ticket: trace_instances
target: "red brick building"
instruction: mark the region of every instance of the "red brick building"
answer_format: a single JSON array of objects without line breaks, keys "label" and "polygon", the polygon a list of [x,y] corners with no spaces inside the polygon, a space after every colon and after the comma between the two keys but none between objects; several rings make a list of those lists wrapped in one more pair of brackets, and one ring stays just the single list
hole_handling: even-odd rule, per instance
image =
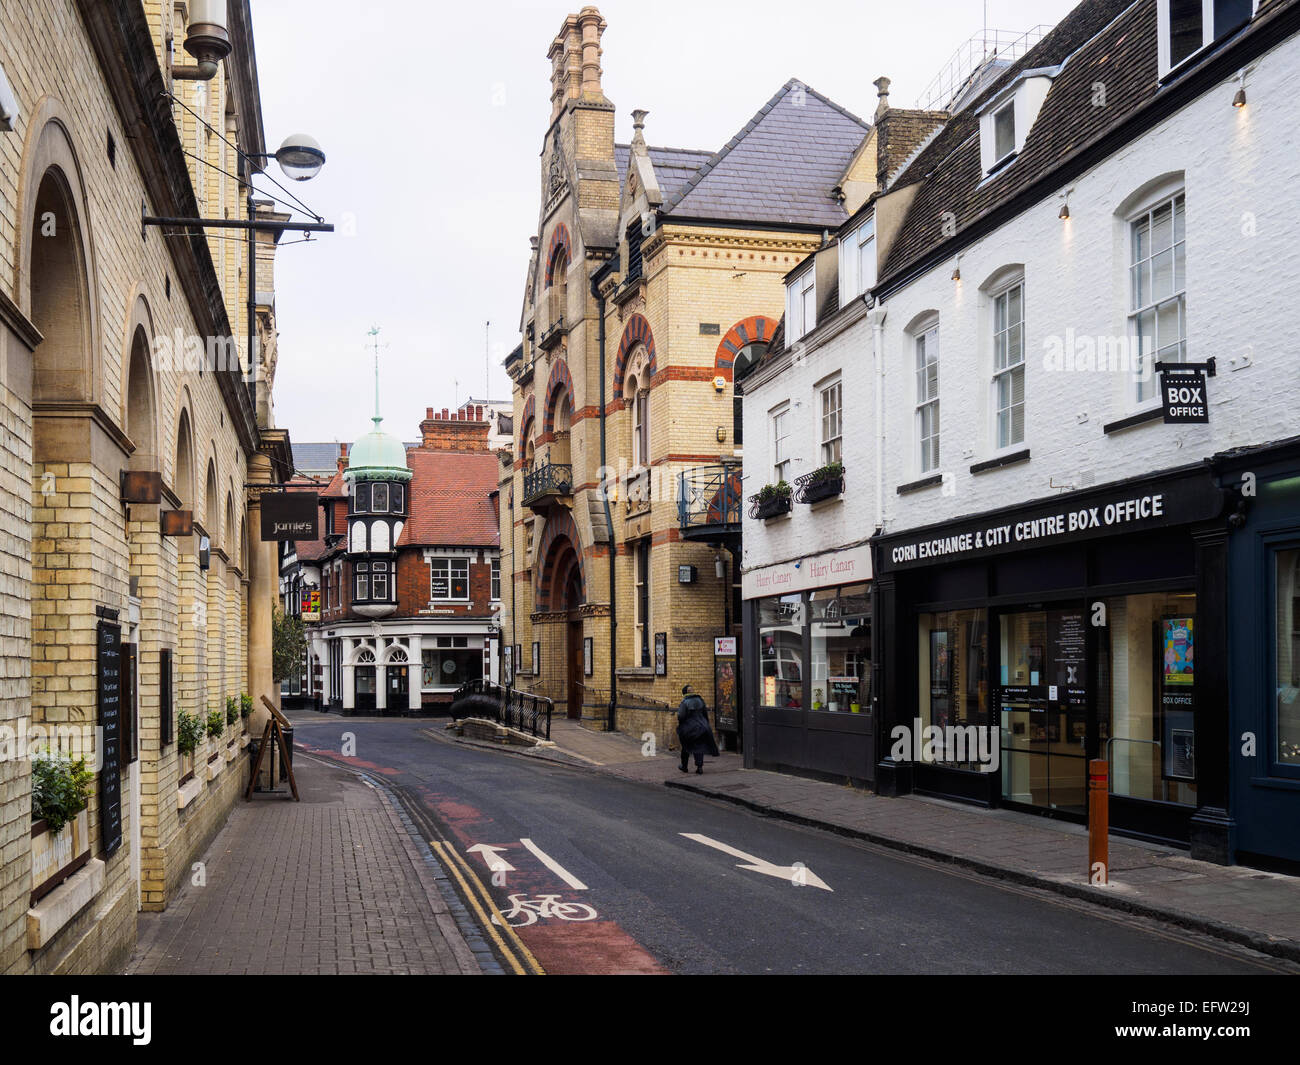
[{"label": "red brick building", "polygon": [[[499,520],[496,495],[499,458],[489,448],[490,426],[486,409],[432,410],[420,424],[421,444],[410,449],[376,426],[350,448],[341,444],[335,476],[320,488],[320,539],[286,545],[281,571],[286,610],[302,613],[308,624],[309,649],[303,677],[283,690],[341,711],[404,713],[448,702],[463,682],[485,675],[496,680],[500,609]],[[319,611],[310,609],[316,592]]]}]

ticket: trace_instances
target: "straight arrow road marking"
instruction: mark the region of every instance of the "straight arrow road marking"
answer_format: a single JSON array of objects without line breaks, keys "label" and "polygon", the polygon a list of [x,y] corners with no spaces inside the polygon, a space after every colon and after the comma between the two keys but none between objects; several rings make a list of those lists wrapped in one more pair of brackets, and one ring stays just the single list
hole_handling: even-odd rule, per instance
[{"label": "straight arrow road marking", "polygon": [[507,847],[482,844],[477,844],[467,848],[468,853],[478,853],[483,859],[489,870],[494,873],[499,872],[511,872],[516,871],[514,866],[500,856],[499,852],[505,851]]},{"label": "straight arrow road marking", "polygon": [[742,860],[738,867],[785,880],[789,883],[815,887],[834,892],[832,888],[801,864],[789,866],[779,866],[734,848],[701,834],[689,833],[679,833],[684,837]]},{"label": "straight arrow road marking", "polygon": [[570,887],[575,890],[587,890],[587,886],[571,874],[556,861],[534,844],[531,839],[521,838],[520,843],[527,849],[552,872],[565,882]]}]

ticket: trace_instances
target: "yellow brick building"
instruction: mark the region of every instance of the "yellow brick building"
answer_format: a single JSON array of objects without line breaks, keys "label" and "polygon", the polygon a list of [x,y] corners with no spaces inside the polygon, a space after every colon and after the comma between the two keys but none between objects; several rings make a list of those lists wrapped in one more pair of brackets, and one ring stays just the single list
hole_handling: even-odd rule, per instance
[{"label": "yellow brick building", "polygon": [[[209,81],[185,77],[199,66],[186,52],[191,4],[169,0],[0,2],[0,68],[17,107],[0,125],[0,663],[0,973],[114,971],[132,949],[138,909],[160,909],[193,874],[191,864],[222,823],[243,781],[241,723],[225,724],[226,698],[270,691],[269,614],[275,595],[274,548],[260,543],[247,483],[288,479],[288,440],[268,424],[274,329],[268,272],[262,274],[259,325],[264,349],[248,354],[244,239],[141,226],[141,215],[246,219],[250,206],[232,142],[247,152],[264,152],[248,0],[226,4],[231,52]],[[47,868],[32,822],[32,747],[47,742],[34,732],[62,728],[61,743],[97,754],[115,686],[123,729],[118,770],[98,772],[74,851],[88,850],[70,877],[62,864]],[[222,727],[188,759],[178,754],[179,714],[222,710]],[[118,677],[106,665],[116,633],[123,644]],[[193,530],[175,535],[189,512]]]},{"label": "yellow brick building", "polygon": [[506,362],[513,383],[515,448],[503,461],[500,491],[503,567],[514,579],[504,597],[503,632],[517,686],[547,695],[570,717],[668,741],[684,684],[714,703],[715,637],[741,635],[737,593],[743,442],[732,387],[733,363],[762,353],[784,312],[784,276],[846,219],[843,192],[868,125],[796,80],[785,84],[725,147],[715,152],[651,147],[643,135],[647,111],[635,111],[631,144],[614,144],[615,109],[600,87],[604,19],[589,6],[566,19],[550,47],[552,115],[541,153],[541,207],[522,311],[523,342]]}]

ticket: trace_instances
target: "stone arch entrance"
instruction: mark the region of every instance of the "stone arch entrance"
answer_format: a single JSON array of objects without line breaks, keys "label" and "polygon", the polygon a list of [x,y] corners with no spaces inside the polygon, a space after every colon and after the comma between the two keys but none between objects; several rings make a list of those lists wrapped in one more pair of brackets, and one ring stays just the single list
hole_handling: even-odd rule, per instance
[{"label": "stone arch entrance", "polygon": [[563,702],[566,716],[571,719],[581,719],[584,700],[584,624],[581,609],[586,603],[584,574],[575,540],[564,534],[555,537],[547,547],[542,576],[548,585],[547,601],[554,621],[553,633],[561,645],[558,664],[562,665],[562,677],[556,677],[557,702]]}]

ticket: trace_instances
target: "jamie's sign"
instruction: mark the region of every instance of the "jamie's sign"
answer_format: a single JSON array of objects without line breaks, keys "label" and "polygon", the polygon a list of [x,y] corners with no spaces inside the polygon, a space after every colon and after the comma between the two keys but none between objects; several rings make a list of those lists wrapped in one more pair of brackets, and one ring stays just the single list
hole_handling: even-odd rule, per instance
[{"label": "jamie's sign", "polygon": [[1083,540],[1211,519],[1221,511],[1223,494],[1207,473],[1198,471],[1191,476],[1119,490],[1069,494],[1047,503],[993,514],[922,533],[904,534],[881,541],[880,563],[883,572],[981,557],[988,555],[1071,543]]},{"label": "jamie's sign", "polygon": [[260,498],[261,526],[261,541],[310,541],[318,538],[318,495],[314,492],[295,492],[264,493]]}]

